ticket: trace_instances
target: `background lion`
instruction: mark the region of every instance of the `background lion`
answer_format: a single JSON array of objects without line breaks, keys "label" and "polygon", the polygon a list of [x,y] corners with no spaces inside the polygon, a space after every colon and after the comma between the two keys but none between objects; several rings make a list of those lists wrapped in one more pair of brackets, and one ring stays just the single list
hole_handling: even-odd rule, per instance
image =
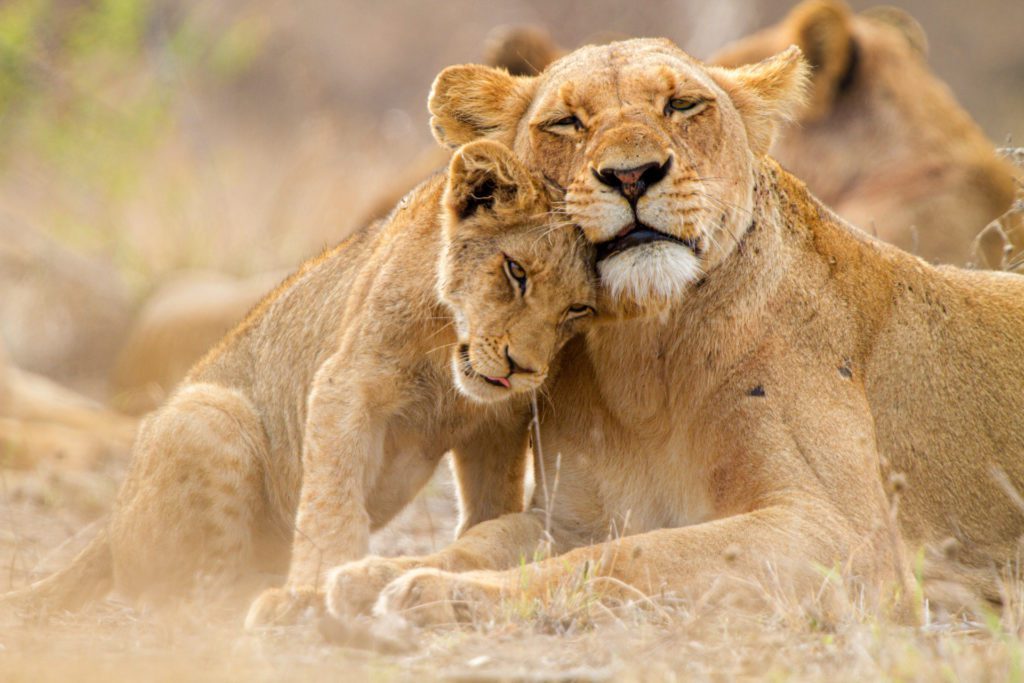
[{"label": "background lion", "polygon": [[782,22],[725,47],[710,59],[714,63],[730,66],[755,62],[794,43],[801,47],[812,68],[810,98],[795,127],[784,131],[771,153],[807,185],[827,205],[858,227],[929,261],[963,265],[969,260],[971,244],[979,231],[1010,208],[1015,193],[1014,170],[995,154],[994,146],[958,104],[947,86],[932,74],[926,62],[928,42],[919,24],[905,12],[886,7],[855,14],[840,0],[808,0],[794,8]]}]

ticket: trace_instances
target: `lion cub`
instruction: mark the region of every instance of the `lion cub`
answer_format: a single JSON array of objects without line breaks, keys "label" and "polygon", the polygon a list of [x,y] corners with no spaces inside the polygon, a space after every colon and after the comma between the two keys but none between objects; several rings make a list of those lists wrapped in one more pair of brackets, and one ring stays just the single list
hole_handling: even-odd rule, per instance
[{"label": "lion cub", "polygon": [[573,227],[553,222],[548,187],[530,176],[502,144],[480,141],[460,149],[453,158],[442,204],[441,230],[426,235],[406,234],[392,245],[374,273],[372,294],[361,302],[365,313],[344,331],[339,347],[321,366],[312,383],[304,443],[302,492],[299,500],[291,563],[286,588],[268,590],[252,605],[246,626],[291,620],[302,607],[324,602],[319,590],[328,568],[366,555],[370,531],[395,515],[423,485],[443,452],[452,449],[463,508],[459,530],[510,511],[521,511],[530,394],[543,384],[562,345],[596,312],[590,253]]},{"label": "lion cub", "polygon": [[528,174],[505,147],[491,141],[464,146],[453,158],[449,171],[422,183],[389,217],[308,263],[266,299],[193,370],[167,403],[145,421],[134,447],[130,469],[108,526],[66,569],[20,592],[37,608],[71,607],[114,587],[131,598],[155,602],[196,587],[200,577],[250,596],[260,572],[283,573],[291,560],[286,589],[265,593],[250,611],[249,624],[286,619],[314,597],[328,568],[366,555],[370,532],[391,520],[429,479],[445,451],[452,451],[461,501],[460,530],[510,511],[522,511],[530,393],[543,385],[559,350],[595,314],[593,256],[575,228],[552,220],[552,197],[544,183]]}]

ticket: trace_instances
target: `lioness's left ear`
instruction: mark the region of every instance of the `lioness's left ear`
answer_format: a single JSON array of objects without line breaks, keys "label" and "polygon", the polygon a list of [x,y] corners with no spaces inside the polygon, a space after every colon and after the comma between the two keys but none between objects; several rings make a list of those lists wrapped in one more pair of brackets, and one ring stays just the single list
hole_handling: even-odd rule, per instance
[{"label": "lioness's left ear", "polygon": [[483,138],[495,140],[511,145],[520,119],[524,114],[532,98],[536,85],[534,77],[512,76],[506,70],[478,65],[461,65],[446,68],[435,79],[428,102],[431,119],[430,123],[434,136],[442,145],[452,148]]},{"label": "lioness's left ear", "polygon": [[508,209],[514,211],[526,207],[535,195],[533,183],[528,172],[507,147],[494,141],[482,140],[467,144],[457,150],[450,163],[448,180],[444,201],[446,207],[459,222],[481,210]]},{"label": "lioness's left ear", "polygon": [[760,156],[768,153],[778,128],[783,123],[792,120],[804,105],[809,81],[810,70],[799,48],[791,45],[787,50],[755,64],[729,69],[718,67],[707,67],[716,81],[728,94],[744,121],[750,146],[755,155]]}]

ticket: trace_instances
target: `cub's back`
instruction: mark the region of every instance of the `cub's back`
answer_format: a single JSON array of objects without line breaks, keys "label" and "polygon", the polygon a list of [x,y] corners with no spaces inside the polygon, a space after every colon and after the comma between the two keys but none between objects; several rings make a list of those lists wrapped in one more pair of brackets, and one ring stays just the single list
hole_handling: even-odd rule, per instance
[{"label": "cub's back", "polygon": [[[299,454],[308,392],[317,369],[337,347],[352,286],[363,272],[379,268],[388,246],[397,231],[405,230],[408,224],[426,226],[436,223],[437,208],[444,177],[439,175],[426,181],[408,197],[409,209],[396,219],[396,214],[361,229],[338,245],[303,264],[298,271],[262,300],[234,330],[189,373],[186,382],[209,382],[233,388],[245,394],[261,414],[274,453],[284,448]],[[363,302],[353,301],[354,310],[358,312]]]}]

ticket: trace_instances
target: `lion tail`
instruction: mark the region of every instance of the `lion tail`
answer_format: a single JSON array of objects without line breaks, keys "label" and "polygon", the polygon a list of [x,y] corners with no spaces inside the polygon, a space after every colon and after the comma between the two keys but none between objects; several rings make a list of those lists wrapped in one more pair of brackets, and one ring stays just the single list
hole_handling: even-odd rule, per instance
[{"label": "lion tail", "polygon": [[46,613],[63,610],[74,611],[109,592],[113,583],[113,562],[108,530],[104,527],[71,562],[68,566],[26,587],[0,595],[0,607],[36,613]]}]

